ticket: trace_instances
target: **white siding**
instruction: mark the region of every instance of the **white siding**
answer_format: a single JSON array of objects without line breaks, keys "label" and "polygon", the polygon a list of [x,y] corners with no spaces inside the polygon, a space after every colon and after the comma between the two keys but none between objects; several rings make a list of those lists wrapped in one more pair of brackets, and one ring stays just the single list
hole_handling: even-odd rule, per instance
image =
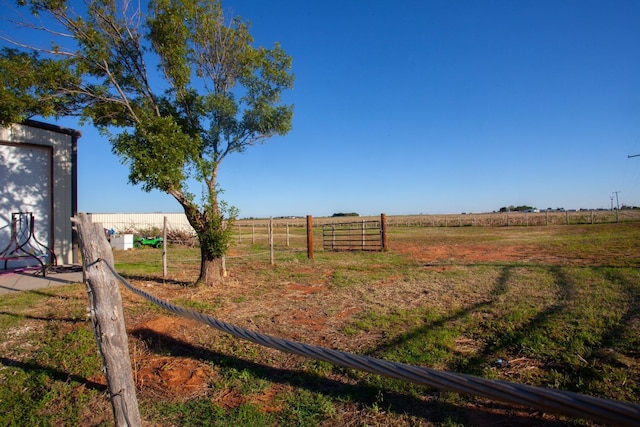
[{"label": "white siding", "polygon": [[[0,143],[2,149],[3,162],[0,166],[0,176],[3,176],[3,196],[0,200],[0,227],[11,221],[11,213],[24,210],[34,212],[37,238],[55,252],[59,264],[70,264],[74,262],[71,218],[75,212],[75,178],[74,174],[75,146],[79,133],[36,122],[22,125],[13,125],[7,128],[0,128]],[[5,238],[7,234],[3,233],[1,239]],[[13,164],[5,160],[14,160]],[[5,247],[0,244],[0,250]]]},{"label": "white siding", "polygon": [[[51,200],[50,151],[46,147],[25,144],[17,145],[0,144],[0,163],[2,167],[2,173],[0,173],[0,186],[3,190],[0,196],[0,251],[8,246],[11,238],[11,230],[12,214],[20,212],[31,212],[34,217],[34,233],[37,240],[49,246],[51,225]],[[28,233],[28,223],[24,222],[18,226],[24,231]],[[19,231],[19,243],[23,243],[27,236]]]},{"label": "white siding", "polygon": [[178,230],[182,231],[193,232],[193,229],[189,223],[184,213],[89,213],[91,221],[95,223],[101,223],[105,229],[113,229],[118,233],[143,230],[155,227],[161,230],[163,226],[164,217],[167,217],[167,228],[171,230]]}]

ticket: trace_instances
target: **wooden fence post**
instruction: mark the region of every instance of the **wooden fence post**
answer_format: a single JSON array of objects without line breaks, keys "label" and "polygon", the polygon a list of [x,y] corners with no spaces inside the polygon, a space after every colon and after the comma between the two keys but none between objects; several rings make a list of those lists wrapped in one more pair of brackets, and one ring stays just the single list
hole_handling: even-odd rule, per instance
[{"label": "wooden fence post", "polygon": [[289,229],[289,225],[290,224],[286,223],[286,246],[289,247],[290,247],[290,240]]},{"label": "wooden fence post", "polygon": [[123,314],[122,302],[118,281],[105,263],[113,267],[114,263],[112,251],[104,233],[102,224],[92,224],[85,214],[80,213],[71,219],[77,232],[83,261],[83,273],[90,304],[90,314],[98,346],[98,351],[102,358],[116,426],[142,426],[137,400],[135,386],[128,347],[128,339]]},{"label": "wooden fence post", "polygon": [[306,219],[307,233],[307,249],[308,259],[313,259],[313,228],[312,230],[313,224],[313,219],[311,215],[307,215]]},{"label": "wooden fence post", "polygon": [[386,214],[382,213],[381,216],[381,228],[382,248],[383,252],[388,250],[387,237],[387,229]]}]

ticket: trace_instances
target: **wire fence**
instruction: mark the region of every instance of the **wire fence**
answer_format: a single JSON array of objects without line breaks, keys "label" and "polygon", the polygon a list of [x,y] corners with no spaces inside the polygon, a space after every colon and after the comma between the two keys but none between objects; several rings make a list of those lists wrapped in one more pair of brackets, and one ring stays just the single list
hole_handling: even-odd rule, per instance
[{"label": "wire fence", "polygon": [[608,400],[565,391],[548,389],[507,382],[486,379],[469,375],[452,373],[353,354],[275,337],[242,328],[198,312],[180,307],[158,298],[132,285],[123,277],[106,261],[99,258],[98,262],[103,262],[125,287],[134,293],[163,308],[174,313],[197,321],[238,338],[278,350],[374,374],[449,391],[488,398],[576,418],[590,419],[597,422],[623,426],[640,426],[640,405]]},{"label": "wire fence", "polygon": [[[307,225],[306,218],[294,217],[283,218],[238,220],[233,224],[230,250],[225,259],[236,261],[247,258],[271,264],[297,256],[306,250],[309,254]],[[386,216],[386,228],[397,230],[444,227],[505,227],[544,226],[616,223],[616,211],[567,211],[565,212],[513,212],[482,214],[448,215],[422,215]],[[161,262],[163,271],[179,275],[192,264],[197,265],[201,259],[195,252],[181,251],[181,247],[194,248],[199,245],[197,237],[183,214],[91,214],[91,218],[93,222],[107,221],[101,224],[107,230],[113,230],[117,235],[121,233],[133,233],[136,239],[141,236],[162,236],[165,226],[168,246],[164,252],[158,252],[157,261],[149,261],[149,267]],[[312,250],[332,250],[332,239],[327,246],[326,230],[345,222],[345,217],[322,217],[313,219],[312,236]],[[640,222],[640,209],[635,210],[620,210],[617,222]],[[380,216],[358,218],[358,224],[367,223],[378,223]],[[362,232],[358,235],[360,239],[358,246],[362,246]]]},{"label": "wire fence", "polygon": [[[535,226],[593,224],[640,221],[640,209],[609,210],[599,209],[597,210],[579,210],[528,212],[504,212],[482,213],[397,215],[387,216],[387,227],[460,227],[475,226],[480,227]],[[159,213],[141,214],[115,213],[103,214],[95,213],[89,215],[93,223],[102,223],[105,229],[113,230],[117,233],[132,233],[154,231],[161,232],[166,217],[169,230],[176,233],[196,234],[183,213]],[[262,218],[240,219],[235,221],[233,231],[238,239],[246,239],[252,236],[265,235],[270,223],[279,229],[288,228],[292,231],[306,226],[306,219],[302,217],[281,217],[277,218]],[[342,217],[314,217],[314,228],[321,229],[323,226],[343,222],[350,218]],[[359,216],[351,219],[356,220],[376,221],[380,216]]]}]

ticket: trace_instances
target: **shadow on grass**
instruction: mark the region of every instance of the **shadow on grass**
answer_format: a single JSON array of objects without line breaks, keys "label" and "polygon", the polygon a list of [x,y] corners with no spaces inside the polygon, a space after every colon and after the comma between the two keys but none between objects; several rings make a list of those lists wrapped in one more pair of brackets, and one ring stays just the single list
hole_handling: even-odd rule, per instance
[{"label": "shadow on grass", "polygon": [[[624,337],[630,337],[637,336],[637,331],[633,329],[636,319],[640,319],[640,286],[630,280],[618,271],[611,269],[607,269],[602,272],[609,282],[618,283],[624,291],[629,302],[629,308],[625,310],[617,328],[613,328],[604,336],[602,341],[604,346],[621,346],[626,347],[622,344],[628,339]],[[636,353],[632,357],[638,357],[640,354]]]},{"label": "shadow on grass", "polygon": [[15,313],[4,311],[0,311],[0,315],[5,315],[14,317],[20,319],[27,319],[43,321],[49,322],[50,321],[58,321],[72,323],[86,323],[88,319],[84,318],[74,318],[70,317],[64,318],[52,316],[46,317],[35,316]]},{"label": "shadow on grass", "polygon": [[62,371],[37,364],[36,363],[24,362],[4,357],[0,357],[0,365],[21,369],[22,370],[33,374],[37,374],[41,373],[54,380],[64,382],[72,381],[83,385],[88,389],[102,392],[107,391],[107,386],[103,384],[92,381],[77,375],[70,374]]},{"label": "shadow on grass", "polygon": [[[383,357],[389,351],[396,348],[408,345],[408,343],[421,337],[429,333],[435,329],[442,328],[447,324],[463,318],[471,313],[487,308],[494,304],[496,299],[507,292],[508,288],[508,282],[511,276],[512,267],[503,267],[501,274],[496,281],[496,284],[490,293],[491,299],[487,301],[480,302],[453,312],[449,315],[412,329],[406,333],[400,335],[382,344],[367,352],[367,355],[375,357]],[[484,355],[476,360],[468,360],[464,367],[460,366],[456,368],[464,370],[458,372],[473,374],[477,374],[482,371],[481,367],[484,362]]]},{"label": "shadow on grass", "polygon": [[[525,339],[532,336],[535,332],[543,328],[566,309],[567,305],[573,298],[574,291],[566,275],[557,266],[550,269],[556,278],[555,282],[559,290],[558,295],[559,302],[551,305],[525,322],[514,328],[504,328],[491,337],[491,342],[475,355],[466,359],[464,365],[455,366],[451,369],[464,369],[465,373],[479,375],[487,364],[487,360],[493,360],[503,353],[508,352],[519,353],[521,344]],[[502,289],[501,293],[506,293],[509,275],[504,273],[498,281],[495,290]],[[510,270],[505,268],[506,273]]]},{"label": "shadow on grass", "polygon": [[[380,405],[380,388],[368,385],[350,384],[303,371],[269,366],[201,347],[146,328],[141,328],[131,331],[131,335],[147,343],[149,350],[173,356],[190,358],[241,371],[246,370],[258,378],[280,384],[284,384],[329,396],[336,402],[354,402],[367,407],[380,406],[386,411],[422,418],[431,422],[449,423],[453,420],[462,423],[470,422],[476,425],[508,425],[522,426],[526,425],[565,426],[571,423],[543,419],[534,411],[499,402],[482,402],[482,408],[437,401],[437,393],[433,388],[424,387],[425,396],[431,395],[435,401],[423,400],[417,397],[393,391],[381,390],[384,394],[384,404]],[[522,415],[528,412],[533,416]]]},{"label": "shadow on grass", "polygon": [[120,273],[121,276],[128,280],[142,281],[153,282],[161,285],[164,284],[169,284],[184,287],[196,287],[195,282],[190,282],[171,279],[164,279],[161,277],[153,276],[149,276],[129,274]]},{"label": "shadow on grass", "polygon": [[[0,298],[4,296],[15,295],[21,293],[30,294],[47,297],[53,297],[68,300],[74,299],[78,299],[78,297],[72,296],[60,295],[52,292],[60,286],[50,287],[46,287],[47,291],[43,291],[32,289],[22,289],[0,285],[0,288],[11,292],[0,294]],[[66,284],[79,284],[82,282],[77,282],[65,281]]]}]

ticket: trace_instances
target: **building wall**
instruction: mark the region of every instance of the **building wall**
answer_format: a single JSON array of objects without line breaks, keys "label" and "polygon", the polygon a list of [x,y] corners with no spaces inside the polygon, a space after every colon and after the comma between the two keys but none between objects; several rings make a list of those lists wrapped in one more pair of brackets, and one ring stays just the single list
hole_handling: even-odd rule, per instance
[{"label": "building wall", "polygon": [[0,185],[2,191],[0,198],[0,250],[7,246],[11,232],[11,213],[16,212],[33,212],[35,219],[35,233],[38,240],[53,250],[59,264],[70,264],[74,262],[73,235],[70,219],[77,212],[77,162],[76,149],[79,132],[33,121],[29,121],[22,125],[15,125],[0,129]]},{"label": "building wall", "polygon": [[163,229],[164,218],[167,217],[167,228],[170,230],[178,230],[188,232],[193,232],[193,229],[189,223],[184,213],[90,213],[89,216],[92,222],[97,223],[101,223],[104,228],[108,230],[112,229],[119,233],[146,230],[154,227],[159,229]]}]

